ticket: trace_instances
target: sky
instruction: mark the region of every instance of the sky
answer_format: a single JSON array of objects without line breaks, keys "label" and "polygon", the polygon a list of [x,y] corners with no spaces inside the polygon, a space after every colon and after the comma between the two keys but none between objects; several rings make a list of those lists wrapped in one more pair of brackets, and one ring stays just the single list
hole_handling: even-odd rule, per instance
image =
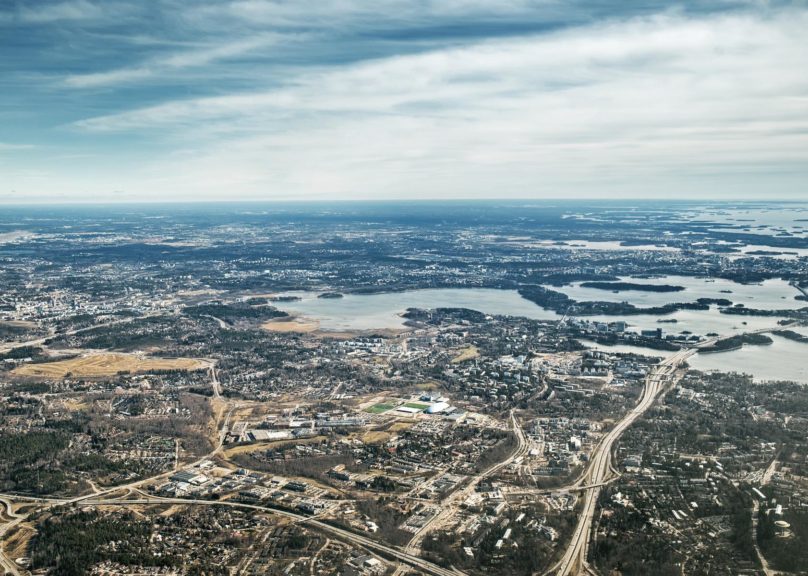
[{"label": "sky", "polygon": [[274,0],[0,0],[0,203],[316,200],[473,199],[493,198],[808,199],[808,2],[711,0],[689,2],[596,0],[320,0],[313,2]]}]

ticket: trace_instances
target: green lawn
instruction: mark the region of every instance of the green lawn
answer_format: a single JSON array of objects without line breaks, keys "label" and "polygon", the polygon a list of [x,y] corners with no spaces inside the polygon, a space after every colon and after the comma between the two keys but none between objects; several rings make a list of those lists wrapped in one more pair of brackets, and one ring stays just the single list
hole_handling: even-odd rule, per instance
[{"label": "green lawn", "polygon": [[411,402],[409,403],[405,403],[404,405],[405,407],[414,409],[423,410],[427,409],[430,405],[412,402]]},{"label": "green lawn", "polygon": [[375,414],[379,414],[390,410],[396,407],[394,404],[382,403],[378,403],[366,409],[365,408],[365,412]]}]

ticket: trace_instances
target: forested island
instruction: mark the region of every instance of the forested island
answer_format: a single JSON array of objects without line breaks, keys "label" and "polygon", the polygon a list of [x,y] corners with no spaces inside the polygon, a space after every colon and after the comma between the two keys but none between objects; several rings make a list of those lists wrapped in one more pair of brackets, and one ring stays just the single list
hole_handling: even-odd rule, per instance
[{"label": "forested island", "polygon": [[742,334],[718,340],[710,346],[701,348],[699,352],[703,353],[720,352],[740,349],[744,344],[755,345],[769,345],[774,342],[770,337],[764,334]]},{"label": "forested island", "polygon": [[318,295],[318,298],[323,299],[338,299],[343,298],[343,294],[338,292],[325,292]]},{"label": "forested island", "polygon": [[663,293],[684,291],[686,287],[675,285],[670,285],[666,284],[662,285],[634,283],[630,282],[612,282],[588,281],[580,284],[581,287],[603,290],[620,291],[637,291]]},{"label": "forested island", "polygon": [[732,301],[722,298],[699,298],[692,302],[678,302],[665,304],[660,306],[638,307],[627,302],[587,301],[579,302],[560,292],[539,286],[521,286],[518,291],[521,296],[544,308],[549,309],[561,314],[569,312],[579,316],[606,315],[664,315],[671,314],[680,310],[709,310],[711,305],[724,307],[732,305]]},{"label": "forested island", "polygon": [[808,343],[808,336],[802,334],[791,330],[773,330],[772,334],[791,340],[798,342],[804,343]]}]

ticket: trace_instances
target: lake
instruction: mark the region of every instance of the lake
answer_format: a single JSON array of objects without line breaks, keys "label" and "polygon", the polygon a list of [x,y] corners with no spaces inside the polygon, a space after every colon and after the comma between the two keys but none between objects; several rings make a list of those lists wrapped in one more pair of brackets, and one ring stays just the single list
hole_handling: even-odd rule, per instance
[{"label": "lake", "polygon": [[[396,329],[404,327],[404,319],[399,315],[409,308],[463,307],[489,314],[519,316],[541,320],[559,320],[559,315],[552,311],[546,310],[523,298],[514,290],[470,288],[466,289],[426,289],[387,293],[365,294],[346,294],[341,299],[320,299],[316,293],[304,292],[288,293],[301,297],[300,301],[275,303],[278,308],[319,322],[322,329],[333,331]],[[679,333],[686,330],[696,334],[705,335],[711,332],[727,335],[765,328],[776,328],[779,318],[721,314],[716,306],[708,310],[681,310],[669,315],[587,316],[581,319],[609,323],[623,318],[633,330],[662,328],[665,333]],[[768,281],[762,285],[717,284],[718,286],[731,285],[736,292],[729,296],[743,296],[746,302],[754,302],[761,307],[771,307],[778,304],[777,295],[793,289],[782,281]],[[690,299],[706,296],[714,296],[717,289],[713,284],[690,278],[688,294]],[[603,296],[614,296],[610,291],[588,289]],[[677,323],[659,323],[660,319],[676,319]],[[578,291],[566,287],[559,290],[574,292]],[[695,286],[705,287],[705,291],[694,290]],[[652,293],[656,297],[672,295]],[[672,280],[680,277],[669,277],[662,280]],[[642,296],[648,293],[630,293]],[[805,303],[794,301],[797,305]]]},{"label": "lake", "polygon": [[[545,310],[520,296],[515,290],[471,289],[428,289],[360,295],[348,294],[339,299],[321,299],[314,293],[301,292],[289,293],[301,297],[300,301],[275,303],[282,310],[319,321],[321,329],[333,331],[396,329],[404,327],[404,320],[400,315],[409,307],[423,308],[458,307],[473,309],[489,314],[519,316],[542,320],[556,320],[560,317],[554,312]],[[747,346],[737,351],[696,355],[690,362],[693,367],[701,370],[724,369],[752,374],[757,380],[788,379],[808,383],[808,345],[773,336],[774,342],[771,346]],[[677,318],[677,324],[658,323],[656,315],[626,316],[629,325],[638,329],[662,327],[667,332],[679,332],[686,329],[699,334],[715,332],[725,335],[763,328],[776,328],[778,318],[732,316],[722,314],[714,307],[707,311],[682,310],[664,318]],[[714,295],[726,286],[733,290],[732,297],[770,309],[779,305],[779,296],[794,290],[783,281],[768,281],[760,285],[740,285],[726,281],[706,282],[700,279],[668,277],[654,282],[685,285],[690,299]],[[595,348],[613,352],[633,352],[649,356],[666,357],[668,352],[622,345],[610,347],[585,342]],[[644,295],[663,296],[662,304],[670,294],[631,293],[639,304]],[[608,322],[619,319],[611,316],[598,316],[585,319]],[[609,291],[592,290],[601,296],[611,295]],[[796,331],[808,334],[808,327],[799,327]]]},{"label": "lake", "polygon": [[456,307],[472,309],[489,314],[519,316],[542,320],[556,320],[560,317],[554,312],[546,310],[523,298],[515,290],[503,290],[474,288],[470,289],[425,289],[388,293],[366,294],[346,294],[340,299],[322,299],[311,293],[288,293],[301,297],[299,301],[274,303],[278,308],[312,319],[318,320],[323,330],[338,331],[350,330],[395,329],[404,327],[404,319],[399,315],[411,307],[426,309],[444,307]]},{"label": "lake", "polygon": [[643,278],[621,277],[620,281],[649,285],[666,285],[683,286],[685,290],[674,292],[613,291],[582,287],[580,282],[561,287],[545,286],[551,289],[562,292],[578,301],[593,301],[626,302],[639,307],[660,306],[668,303],[681,302],[692,302],[700,298],[725,298],[743,304],[747,307],[770,310],[799,308],[806,304],[793,298],[801,293],[782,279],[771,279],[758,284],[740,284],[729,280],[678,276],[673,275],[656,278]]},{"label": "lake", "polygon": [[699,354],[691,358],[688,362],[693,368],[704,371],[712,370],[741,372],[752,375],[756,381],[779,380],[785,380],[808,383],[808,345],[772,335],[773,344],[765,346],[745,346],[741,349],[722,353]]}]

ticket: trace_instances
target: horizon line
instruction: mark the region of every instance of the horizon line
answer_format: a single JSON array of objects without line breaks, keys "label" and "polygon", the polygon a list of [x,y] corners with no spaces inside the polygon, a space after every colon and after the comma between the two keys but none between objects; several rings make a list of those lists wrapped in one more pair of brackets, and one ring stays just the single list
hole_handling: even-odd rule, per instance
[{"label": "horizon line", "polygon": [[361,199],[337,198],[325,200],[321,199],[261,199],[251,200],[247,199],[169,200],[75,200],[7,201],[0,200],[0,206],[14,208],[81,207],[149,206],[192,205],[301,205],[362,204],[384,205],[403,204],[447,204],[533,203],[573,203],[596,202],[608,203],[675,204],[691,203],[706,204],[808,204],[808,199],[780,198],[768,198],[764,200],[742,199],[723,199],[688,197],[672,198],[612,198],[590,197],[571,198],[557,197],[530,198],[518,197],[495,198],[442,198],[408,199],[399,198],[387,199]]}]

